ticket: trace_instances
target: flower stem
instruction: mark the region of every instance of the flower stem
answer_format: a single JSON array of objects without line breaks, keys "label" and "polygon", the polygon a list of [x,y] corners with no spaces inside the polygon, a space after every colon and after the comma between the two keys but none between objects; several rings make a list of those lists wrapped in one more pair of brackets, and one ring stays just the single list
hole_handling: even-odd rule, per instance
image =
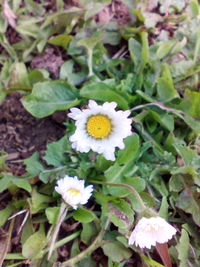
[{"label": "flower stem", "polygon": [[52,237],[50,241],[48,257],[48,261],[49,260],[52,254],[54,247],[60,228],[61,225],[64,220],[68,210],[68,207],[66,203],[62,202],[61,205],[59,214],[55,228],[53,232]]},{"label": "flower stem", "polygon": [[77,255],[66,261],[62,263],[62,267],[66,266],[71,267],[75,266],[73,265],[85,258],[89,255],[95,250],[98,248],[104,243],[103,238],[106,231],[110,223],[110,222],[107,218],[107,220],[104,227],[101,230],[91,245],[86,249]]}]

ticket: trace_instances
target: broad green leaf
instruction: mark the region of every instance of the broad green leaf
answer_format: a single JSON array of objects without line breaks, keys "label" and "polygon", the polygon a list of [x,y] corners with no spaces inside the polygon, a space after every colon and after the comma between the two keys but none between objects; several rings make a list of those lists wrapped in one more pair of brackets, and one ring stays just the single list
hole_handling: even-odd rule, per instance
[{"label": "broad green leaf", "polygon": [[182,117],[185,122],[191,129],[198,134],[200,134],[200,122],[197,120],[196,120],[190,116],[186,114]]},{"label": "broad green leaf", "polygon": [[[166,113],[162,114],[160,114],[157,112],[151,110],[150,112],[149,110],[149,116],[150,114],[152,118],[153,116],[153,120],[158,122],[165,128],[171,132],[173,132],[174,128],[174,118],[173,116]],[[151,118],[151,123],[153,123],[152,120]]]},{"label": "broad green leaf", "polygon": [[74,211],[72,215],[74,219],[83,223],[87,223],[92,222],[95,218],[95,216],[92,211],[86,209],[82,207],[79,207],[78,209]]},{"label": "broad green leaf", "polygon": [[198,0],[190,0],[190,7],[192,14],[194,17],[198,16],[199,12],[200,14],[200,9],[199,5]]},{"label": "broad green leaf", "polygon": [[34,229],[32,221],[33,220],[29,217],[26,222],[24,226],[23,227],[23,228],[21,236],[21,240],[20,240],[22,245],[24,245],[25,241],[34,233]]},{"label": "broad green leaf", "polygon": [[[142,192],[145,189],[146,185],[146,183],[144,179],[139,177],[124,177],[126,178],[123,178],[122,182],[131,186],[135,188],[134,189],[138,192]],[[128,176],[128,174],[126,175]]]},{"label": "broad green leaf", "polygon": [[182,178],[176,175],[172,175],[172,177],[170,179],[169,183],[169,187],[170,191],[179,192],[183,189],[183,180],[181,179]]},{"label": "broad green leaf", "polygon": [[56,224],[60,209],[59,207],[48,207],[45,211],[45,213],[47,217],[49,223],[54,225],[55,224]]},{"label": "broad green leaf", "polygon": [[46,244],[47,240],[46,241],[46,236],[44,231],[44,227],[40,226],[40,227],[39,231],[36,232],[27,239],[22,248],[22,255],[27,258],[30,259],[34,259],[39,258],[42,256],[41,253],[42,250]]},{"label": "broad green leaf", "polygon": [[176,247],[178,251],[178,258],[180,261],[179,266],[182,267],[187,267],[188,265],[188,257],[190,245],[189,238],[189,236],[187,232],[184,228],[182,228],[181,233],[181,238],[180,236],[179,242]]},{"label": "broad green leaf", "polygon": [[24,164],[26,165],[26,169],[28,173],[34,176],[37,176],[40,172],[44,170],[44,169],[43,165],[39,162],[39,154],[40,153],[36,152],[32,154],[32,156],[24,160]]},{"label": "broad green leaf", "polygon": [[173,77],[176,78],[182,79],[183,78],[188,75],[186,74],[188,73],[194,68],[195,64],[193,60],[182,60],[177,62],[176,62],[171,65],[170,64],[170,69]]},{"label": "broad green leaf", "polygon": [[169,40],[161,42],[160,41],[159,47],[156,53],[156,57],[157,59],[161,59],[165,57],[170,51],[174,46],[176,42],[176,40]]},{"label": "broad green leaf", "polygon": [[[123,183],[123,179],[125,176],[127,174],[133,169],[134,165],[134,161],[131,160],[127,162],[122,166],[120,166],[117,162],[112,166],[105,171],[106,182],[111,183]],[[123,197],[128,195],[130,192],[127,188],[116,186],[107,186],[108,190],[111,195],[119,196]]]},{"label": "broad green leaf", "polygon": [[3,177],[0,180],[0,193],[7,189],[11,186],[14,185],[25,190],[29,192],[31,192],[31,185],[30,185],[28,180],[24,178],[20,178],[16,177],[9,173],[3,173]]},{"label": "broad green leaf", "polygon": [[31,114],[37,118],[42,118],[47,116],[53,113],[57,110],[65,110],[78,104],[80,102],[77,99],[73,89],[69,84],[61,82],[55,81],[57,82],[44,82],[38,83],[34,85],[32,93],[30,95],[26,96],[22,99],[22,102],[24,106]]},{"label": "broad green leaf", "polygon": [[27,70],[25,64],[22,62],[15,62],[11,67],[11,71],[12,75],[10,76],[9,85],[11,87],[19,88],[19,90],[23,90],[24,89],[26,90],[30,88],[30,82],[29,82]]},{"label": "broad green leaf", "polygon": [[173,146],[174,146],[177,152],[182,158],[186,166],[187,165],[192,165],[193,161],[197,157],[197,152],[186,146],[181,145],[176,142],[174,142]]},{"label": "broad green leaf", "polygon": [[75,62],[72,60],[68,60],[61,66],[60,71],[60,79],[67,80],[70,84],[75,85],[77,85],[84,81],[85,78],[87,77],[86,70],[83,70],[79,72],[75,72],[75,66],[74,68]]},{"label": "broad green leaf", "polygon": [[106,208],[106,211],[107,215],[112,223],[116,226],[123,229],[128,229],[131,225],[133,221],[134,212],[132,209],[130,204],[128,203],[123,199],[113,199],[112,201],[108,201],[105,208]]},{"label": "broad green leaf", "polygon": [[0,222],[0,227],[2,227],[5,223],[10,215],[11,215],[14,210],[14,208],[12,204],[8,204],[5,209],[0,210],[0,219],[1,217]]},{"label": "broad green leaf", "polygon": [[158,97],[160,101],[167,102],[175,98],[179,97],[179,96],[175,88],[174,87],[173,81],[171,75],[169,68],[167,64],[163,64],[162,68],[162,72],[161,77],[160,76],[157,80],[157,89]]},{"label": "broad green leaf", "polygon": [[65,136],[58,141],[54,142],[53,142],[47,145],[47,149],[43,158],[47,163],[47,164],[52,165],[55,167],[59,167],[64,165],[68,162],[66,162],[66,158],[64,154],[66,151],[68,147],[68,141],[66,136]]},{"label": "broad green leaf", "polygon": [[129,161],[130,160],[135,159],[137,157],[140,146],[139,136],[135,133],[133,133],[133,135],[128,137],[124,140],[125,146],[125,148],[124,149],[119,151],[118,154],[117,161],[119,164],[123,164]]},{"label": "broad green leaf", "polygon": [[57,35],[48,40],[48,44],[49,43],[53,45],[59,46],[65,49],[67,49],[67,47],[69,43],[72,39],[72,36],[71,35],[63,34],[59,34],[61,35]]},{"label": "broad green leaf", "polygon": [[88,84],[83,87],[80,91],[80,95],[84,97],[89,99],[93,99],[98,100],[111,102],[114,101],[118,104],[118,107],[123,109],[127,109],[129,108],[127,100],[117,92],[111,87],[102,82],[95,82],[97,83]]},{"label": "broad green leaf", "polygon": [[176,203],[176,206],[181,209],[185,212],[192,214],[193,219],[195,223],[199,226],[200,226],[200,202],[198,198],[199,194],[198,192],[194,192],[196,191],[192,188],[187,188],[180,194],[178,199]]},{"label": "broad green leaf", "polygon": [[126,259],[128,259],[130,258],[132,254],[131,250],[130,250],[122,245],[121,243],[117,242],[109,242],[105,244],[102,247],[103,250],[105,255],[109,257],[113,262],[117,262],[118,263]]},{"label": "broad green leaf", "polygon": [[196,91],[192,91],[188,89],[186,89],[184,94],[184,98],[180,105],[180,108],[190,115],[198,119],[199,117],[200,119],[200,92]]},{"label": "broad green leaf", "polygon": [[31,194],[31,199],[27,199],[28,202],[30,206],[30,211],[33,215],[34,214],[43,209],[47,208],[47,203],[50,203],[52,200],[52,198],[43,194],[39,194],[41,193],[37,192],[37,189],[35,188],[33,188],[32,195]]},{"label": "broad green leaf", "polygon": [[97,231],[98,232],[96,227],[94,223],[92,222],[88,223],[82,223],[83,229],[81,233],[81,241],[87,245],[91,243],[92,239],[97,235]]}]

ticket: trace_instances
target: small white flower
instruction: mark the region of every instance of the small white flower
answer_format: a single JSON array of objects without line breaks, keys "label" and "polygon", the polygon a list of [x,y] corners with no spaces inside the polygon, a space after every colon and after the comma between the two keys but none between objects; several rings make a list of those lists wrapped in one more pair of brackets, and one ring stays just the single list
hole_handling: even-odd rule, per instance
[{"label": "small white flower", "polygon": [[55,188],[55,189],[58,193],[62,195],[62,197],[67,204],[71,206],[75,209],[77,209],[78,205],[81,204],[85,204],[89,201],[88,200],[92,194],[93,189],[93,185],[90,185],[86,187],[84,187],[84,180],[77,180],[79,179],[75,176],[76,177],[71,177],[66,175],[65,177],[57,181],[57,185]]},{"label": "small white flower", "polygon": [[135,245],[140,247],[141,248],[145,248],[145,247],[150,249],[151,247],[156,245],[156,241],[158,243],[164,243],[168,242],[176,232],[176,229],[164,220],[163,218],[159,217],[155,217],[147,218],[143,217],[142,220],[141,218],[129,238],[129,245],[131,245],[135,244]]},{"label": "small white flower", "polygon": [[123,139],[132,134],[131,129],[131,119],[126,118],[130,115],[130,111],[116,111],[115,109],[117,105],[115,102],[106,102],[102,105],[98,105],[94,100],[90,100],[87,109],[81,110],[77,108],[71,108],[70,111],[72,112],[67,115],[76,121],[76,130],[74,134],[69,138],[72,143],[72,147],[78,151],[83,152],[89,152],[90,149],[96,153],[103,154],[106,159],[114,161],[115,157],[114,153],[116,147],[123,149],[124,145]]}]

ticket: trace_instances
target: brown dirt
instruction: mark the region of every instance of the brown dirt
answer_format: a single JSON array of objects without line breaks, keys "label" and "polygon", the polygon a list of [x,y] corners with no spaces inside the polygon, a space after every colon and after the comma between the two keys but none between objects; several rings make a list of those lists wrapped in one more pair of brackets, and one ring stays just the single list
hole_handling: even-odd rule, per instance
[{"label": "brown dirt", "polygon": [[24,173],[24,167],[22,164],[22,160],[32,155],[32,153],[36,151],[40,151],[44,150],[47,144],[60,138],[64,135],[65,131],[64,127],[62,124],[63,117],[60,124],[57,122],[58,120],[51,116],[43,119],[37,119],[35,118],[25,110],[20,101],[22,95],[16,92],[9,95],[4,102],[0,107],[0,150],[6,151],[8,153],[7,160],[7,164],[11,172],[16,175],[20,175]]}]

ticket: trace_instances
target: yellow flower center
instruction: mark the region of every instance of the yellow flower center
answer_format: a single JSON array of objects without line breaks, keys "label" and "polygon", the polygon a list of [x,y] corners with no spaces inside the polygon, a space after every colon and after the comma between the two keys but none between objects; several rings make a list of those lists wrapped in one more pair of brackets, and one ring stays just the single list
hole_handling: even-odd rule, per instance
[{"label": "yellow flower center", "polygon": [[102,139],[108,137],[112,129],[111,121],[110,120],[107,116],[99,114],[98,115],[94,115],[89,117],[86,126],[86,128],[89,135],[97,139]]},{"label": "yellow flower center", "polygon": [[69,189],[68,191],[70,195],[76,196],[80,194],[81,193],[77,190],[72,188],[73,189]]}]

